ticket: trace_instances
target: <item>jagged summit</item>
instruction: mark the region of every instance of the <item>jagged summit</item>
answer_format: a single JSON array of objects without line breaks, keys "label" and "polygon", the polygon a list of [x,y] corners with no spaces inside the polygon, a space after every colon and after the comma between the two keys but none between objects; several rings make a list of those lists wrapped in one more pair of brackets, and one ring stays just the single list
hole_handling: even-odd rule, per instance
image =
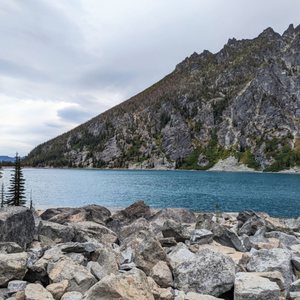
[{"label": "jagged summit", "polygon": [[233,156],[240,162],[252,168],[273,171],[294,167],[300,163],[300,25],[295,28],[292,24],[281,36],[269,27],[256,38],[241,40],[231,39],[218,53],[214,54],[206,50],[199,54],[195,52],[177,65],[174,71],[148,89],[63,135],[37,147],[28,155],[26,162],[34,166],[71,166],[125,168],[183,168],[206,169],[229,156]]}]

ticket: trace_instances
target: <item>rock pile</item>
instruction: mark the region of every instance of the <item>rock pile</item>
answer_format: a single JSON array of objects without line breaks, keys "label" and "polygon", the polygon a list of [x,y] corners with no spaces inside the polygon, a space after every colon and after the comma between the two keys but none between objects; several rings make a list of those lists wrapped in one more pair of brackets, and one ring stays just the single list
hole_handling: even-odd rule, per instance
[{"label": "rock pile", "polygon": [[266,214],[251,212],[214,214],[210,213],[195,213],[182,209],[173,209],[151,210],[144,202],[140,201],[113,214],[106,208],[95,205],[78,208],[48,209],[39,216],[24,208],[0,209],[0,300],[39,300],[43,299],[68,300],[204,300],[214,299],[255,300],[267,300],[300,299],[300,219],[281,219],[273,218]]}]

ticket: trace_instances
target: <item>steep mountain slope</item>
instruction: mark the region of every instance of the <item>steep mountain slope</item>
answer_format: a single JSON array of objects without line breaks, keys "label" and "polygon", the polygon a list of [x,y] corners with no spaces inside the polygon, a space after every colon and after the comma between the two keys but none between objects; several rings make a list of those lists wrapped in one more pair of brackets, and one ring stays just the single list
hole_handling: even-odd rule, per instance
[{"label": "steep mountain slope", "polygon": [[253,168],[275,171],[300,164],[300,26],[295,28],[291,25],[282,36],[269,28],[253,40],[240,40],[230,39],[221,51],[215,54],[205,51],[201,54],[195,53],[176,66],[173,72],[146,90],[67,133],[36,147],[27,157],[26,162],[34,166],[70,166],[124,168],[133,167],[154,168],[180,168],[207,169],[215,164],[218,160],[231,155],[237,157],[239,161]]}]

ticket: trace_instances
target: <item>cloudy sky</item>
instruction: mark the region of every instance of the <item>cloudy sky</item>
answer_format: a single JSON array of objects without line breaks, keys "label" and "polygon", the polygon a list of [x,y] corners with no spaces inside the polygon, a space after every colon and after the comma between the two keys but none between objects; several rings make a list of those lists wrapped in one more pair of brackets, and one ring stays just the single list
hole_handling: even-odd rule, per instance
[{"label": "cloudy sky", "polygon": [[293,22],[297,26],[300,22],[300,0],[294,0],[113,0],[109,1],[99,0],[0,0],[0,155],[13,155],[17,151],[25,156],[34,146],[68,130],[137,93],[155,82],[173,70],[176,64],[195,51],[199,53],[206,49],[216,53],[231,37],[242,38],[254,38],[264,29],[270,26],[281,33]]}]

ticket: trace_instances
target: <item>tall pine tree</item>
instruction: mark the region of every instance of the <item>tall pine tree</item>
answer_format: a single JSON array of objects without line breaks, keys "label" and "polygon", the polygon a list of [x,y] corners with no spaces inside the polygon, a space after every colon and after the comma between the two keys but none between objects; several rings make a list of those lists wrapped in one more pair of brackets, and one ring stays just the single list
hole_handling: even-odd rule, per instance
[{"label": "tall pine tree", "polygon": [[17,152],[16,154],[15,161],[15,165],[10,181],[10,186],[7,193],[7,197],[6,204],[9,206],[25,206],[26,202],[25,193],[25,181],[22,170],[21,164],[21,160]]}]

